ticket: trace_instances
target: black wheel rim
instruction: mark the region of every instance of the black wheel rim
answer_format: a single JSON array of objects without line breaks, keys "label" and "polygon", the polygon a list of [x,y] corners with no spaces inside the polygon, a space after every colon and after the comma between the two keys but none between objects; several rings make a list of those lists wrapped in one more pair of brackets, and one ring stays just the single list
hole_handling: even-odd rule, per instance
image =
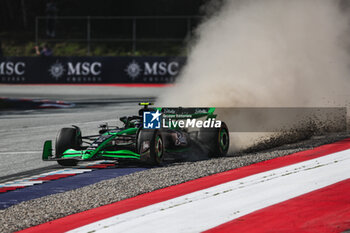
[{"label": "black wheel rim", "polygon": [[163,144],[162,140],[160,136],[157,136],[156,138],[155,149],[155,153],[157,161],[160,162],[162,160],[163,154]]}]

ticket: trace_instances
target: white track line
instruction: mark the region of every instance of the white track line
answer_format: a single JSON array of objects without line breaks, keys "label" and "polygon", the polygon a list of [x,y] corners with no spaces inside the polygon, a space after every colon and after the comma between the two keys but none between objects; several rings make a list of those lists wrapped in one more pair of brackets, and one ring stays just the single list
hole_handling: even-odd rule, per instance
[{"label": "white track line", "polygon": [[[6,182],[4,183],[0,183],[0,188],[4,187],[23,186],[29,186],[33,184],[35,184],[30,180],[40,178],[52,175],[73,174],[77,174],[94,171],[92,170],[94,169],[89,169],[84,167],[91,165],[97,165],[107,161],[94,161],[92,162],[88,162],[81,166],[73,168],[69,168],[56,170],[36,175],[24,178]],[[43,180],[45,181],[40,181],[40,183],[46,182],[50,180]]]},{"label": "white track line", "polygon": [[122,214],[75,229],[70,232],[158,232],[198,232],[206,230],[255,211],[287,200],[295,197],[330,185],[341,181],[350,178],[350,149],[315,159],[257,174],[202,190]]},{"label": "white track line", "polygon": [[15,152],[11,151],[13,152],[0,152],[0,155],[4,155],[15,154],[31,154],[42,153],[42,151],[21,151]]}]

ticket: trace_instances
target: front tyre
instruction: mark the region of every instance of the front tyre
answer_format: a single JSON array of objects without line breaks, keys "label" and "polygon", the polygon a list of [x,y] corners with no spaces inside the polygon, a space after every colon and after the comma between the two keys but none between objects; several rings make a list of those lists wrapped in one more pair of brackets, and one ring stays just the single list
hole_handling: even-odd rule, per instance
[{"label": "front tyre", "polygon": [[[79,129],[77,128],[62,128],[59,132],[56,138],[55,149],[56,153],[56,157],[58,158],[62,157],[63,153],[68,149],[74,149],[79,150],[81,147],[81,133]],[[64,160],[59,160],[57,161],[59,165],[66,166],[73,166],[77,165],[78,161],[73,159],[66,159]]]},{"label": "front tyre", "polygon": [[78,162],[77,160],[69,159],[65,160],[58,160],[57,163],[62,166],[76,166]]}]

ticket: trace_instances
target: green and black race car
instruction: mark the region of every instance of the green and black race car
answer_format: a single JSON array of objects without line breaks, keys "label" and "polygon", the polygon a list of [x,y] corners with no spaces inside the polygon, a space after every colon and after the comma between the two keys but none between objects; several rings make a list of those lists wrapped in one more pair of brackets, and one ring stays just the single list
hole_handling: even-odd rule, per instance
[{"label": "green and black race car", "polygon": [[[139,103],[144,107],[139,110],[139,114],[134,116],[127,116],[119,118],[124,125],[122,128],[116,127],[111,128],[106,124],[100,125],[99,135],[83,136],[79,127],[75,126],[67,128],[62,128],[57,135],[55,146],[55,153],[53,153],[51,140],[45,141],[43,151],[42,159],[45,161],[51,161],[56,160],[61,166],[75,166],[80,161],[103,160],[118,160],[116,161],[131,160],[144,162],[153,165],[162,165],[164,160],[168,155],[173,157],[178,155],[182,155],[196,148],[206,152],[209,157],[217,157],[226,155],[229,148],[229,130],[224,122],[216,121],[215,108],[149,108],[150,103]],[[143,119],[146,113],[152,112],[161,113],[162,123],[162,127],[155,129],[147,129]]]}]

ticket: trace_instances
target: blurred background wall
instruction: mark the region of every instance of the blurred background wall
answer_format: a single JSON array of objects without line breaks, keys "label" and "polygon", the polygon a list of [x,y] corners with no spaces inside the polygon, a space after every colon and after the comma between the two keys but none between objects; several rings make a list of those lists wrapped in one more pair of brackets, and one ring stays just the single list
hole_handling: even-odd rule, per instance
[{"label": "blurred background wall", "polygon": [[[210,0],[178,0],[174,1],[162,0],[133,0],[125,1],[105,0],[101,1],[91,0],[59,0],[54,1],[46,0],[0,0],[0,37],[4,56],[35,56],[34,46],[49,43],[55,55],[64,56],[76,55],[80,56],[91,55],[100,56],[113,55],[183,55],[187,53],[182,49],[191,36],[190,34],[200,21],[204,13],[203,6]],[[54,25],[54,34],[47,33],[48,17]],[[137,44],[133,44],[130,40],[138,40]]]}]

